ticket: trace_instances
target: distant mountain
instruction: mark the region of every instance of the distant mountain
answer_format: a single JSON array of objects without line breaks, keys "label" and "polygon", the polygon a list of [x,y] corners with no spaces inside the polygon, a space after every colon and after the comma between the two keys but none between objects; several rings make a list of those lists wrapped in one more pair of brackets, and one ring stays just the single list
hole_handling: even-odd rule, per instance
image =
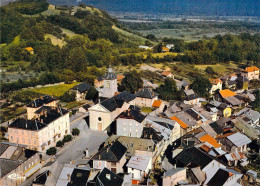
[{"label": "distant mountain", "polygon": [[[109,11],[117,12],[119,11],[128,12],[132,12],[158,13],[170,13],[178,15],[193,15],[216,16],[260,16],[260,0],[82,0],[81,2]],[[53,4],[62,4],[73,5],[78,4],[79,0],[49,0]]]}]

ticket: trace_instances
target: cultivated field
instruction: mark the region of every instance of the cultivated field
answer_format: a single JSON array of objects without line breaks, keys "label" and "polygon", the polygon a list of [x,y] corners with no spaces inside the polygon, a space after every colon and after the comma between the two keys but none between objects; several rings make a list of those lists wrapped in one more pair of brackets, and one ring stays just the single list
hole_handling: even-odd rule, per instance
[{"label": "cultivated field", "polygon": [[52,86],[47,87],[35,88],[29,90],[32,92],[34,92],[43,94],[52,95],[56,97],[60,97],[61,96],[66,92],[76,85],[80,83],[78,82],[70,84],[64,84]]}]

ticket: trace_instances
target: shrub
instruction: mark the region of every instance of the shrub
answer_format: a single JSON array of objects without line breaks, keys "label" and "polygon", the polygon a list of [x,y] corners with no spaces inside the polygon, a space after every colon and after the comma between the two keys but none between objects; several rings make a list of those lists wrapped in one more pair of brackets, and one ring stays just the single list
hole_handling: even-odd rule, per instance
[{"label": "shrub", "polygon": [[56,147],[62,147],[64,144],[64,142],[60,140],[58,142],[57,140]]},{"label": "shrub", "polygon": [[62,141],[64,143],[68,142],[72,140],[72,136],[68,134],[69,135],[65,135]]},{"label": "shrub", "polygon": [[50,147],[46,152],[47,155],[55,155],[57,151],[58,150],[54,147]]},{"label": "shrub", "polygon": [[74,136],[78,136],[80,134],[80,130],[77,128],[73,128],[72,131],[72,135]]}]

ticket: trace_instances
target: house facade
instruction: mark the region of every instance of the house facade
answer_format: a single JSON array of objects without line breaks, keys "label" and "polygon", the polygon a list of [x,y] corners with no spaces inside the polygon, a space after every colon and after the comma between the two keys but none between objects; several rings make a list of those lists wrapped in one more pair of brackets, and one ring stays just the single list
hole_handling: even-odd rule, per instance
[{"label": "house facade", "polygon": [[88,90],[89,90],[91,86],[87,83],[83,82],[85,83],[82,83],[73,87],[70,91],[72,94],[72,92],[75,93],[75,100],[79,102],[80,101],[86,100],[85,99],[86,95]]},{"label": "house facade", "polygon": [[38,113],[35,117],[35,119],[28,120],[26,119],[20,118],[11,123],[8,128],[9,138],[10,142],[19,144],[27,146],[30,149],[36,150],[42,152],[48,148],[56,145],[57,140],[62,140],[65,135],[70,133],[70,128],[69,111],[62,109],[58,107],[43,107],[45,108],[40,108],[42,112]]},{"label": "house facade", "polygon": [[135,94],[136,95],[135,104],[136,105],[140,107],[149,107],[151,108],[154,101],[157,100],[158,100],[158,94],[150,89],[148,88],[144,88],[142,89]]},{"label": "house facade", "polygon": [[241,72],[241,75],[246,77],[248,80],[259,79],[259,68],[255,66],[251,66],[253,67],[248,67],[244,70]]},{"label": "house facade", "polygon": [[210,94],[212,94],[217,90],[222,90],[222,84],[223,84],[221,80],[219,79],[210,79],[210,81],[212,85],[212,87],[210,91]]},{"label": "house facade", "polygon": [[116,121],[117,122],[116,126],[116,132],[118,136],[139,137],[137,138],[140,138],[141,137],[145,121],[145,116],[143,115],[138,111],[132,110],[133,109],[128,109],[120,114]]}]

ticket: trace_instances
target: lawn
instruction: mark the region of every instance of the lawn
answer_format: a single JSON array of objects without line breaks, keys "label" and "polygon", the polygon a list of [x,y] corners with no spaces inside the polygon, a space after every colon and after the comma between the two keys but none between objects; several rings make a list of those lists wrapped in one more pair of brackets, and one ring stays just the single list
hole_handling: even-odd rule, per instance
[{"label": "lawn", "polygon": [[152,108],[148,107],[143,107],[142,106],[141,111],[145,113],[149,113],[152,112]]},{"label": "lawn", "polygon": [[[41,15],[46,16],[55,15],[59,15],[61,11],[62,10],[59,10],[55,9],[55,6],[50,4],[49,5],[48,10],[42,12],[41,11]],[[28,15],[23,14],[24,17],[38,17],[40,14]]]},{"label": "lawn", "polygon": [[61,96],[66,92],[76,85],[80,83],[78,82],[70,84],[64,84],[52,86],[47,87],[35,88],[29,90],[32,92],[34,92],[43,94],[52,95],[56,97],[60,97]]},{"label": "lawn", "polygon": [[83,105],[83,103],[79,102],[78,102],[74,101],[76,102],[71,102],[66,104],[65,106],[64,104],[64,108],[69,109],[71,109],[77,107],[81,105]]},{"label": "lawn", "polygon": [[226,64],[222,64],[210,65],[195,65],[196,68],[202,71],[203,71],[208,67],[212,67],[215,72],[222,75],[228,73],[233,73],[236,68],[237,70],[237,65],[233,63],[231,63],[227,65]]}]

